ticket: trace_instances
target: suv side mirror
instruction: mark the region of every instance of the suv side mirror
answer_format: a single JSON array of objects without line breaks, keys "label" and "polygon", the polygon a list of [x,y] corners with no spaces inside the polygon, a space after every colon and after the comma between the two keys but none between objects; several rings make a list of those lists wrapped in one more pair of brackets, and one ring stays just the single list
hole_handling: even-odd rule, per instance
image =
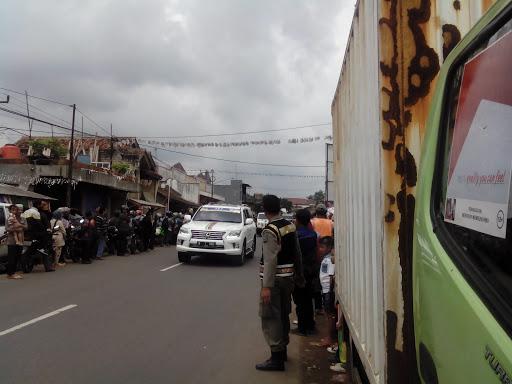
[{"label": "suv side mirror", "polygon": [[185,216],[184,214],[184,221],[185,223],[190,222],[192,218],[191,215],[186,214]]},{"label": "suv side mirror", "polygon": [[252,218],[247,218],[245,221],[245,225],[249,225],[254,223],[254,219]]}]

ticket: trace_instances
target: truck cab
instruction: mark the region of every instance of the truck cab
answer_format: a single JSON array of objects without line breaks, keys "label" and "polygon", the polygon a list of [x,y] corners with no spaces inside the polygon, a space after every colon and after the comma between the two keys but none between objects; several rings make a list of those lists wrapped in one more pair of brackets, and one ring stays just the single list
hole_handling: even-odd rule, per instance
[{"label": "truck cab", "polygon": [[431,107],[419,174],[414,234],[413,287],[414,328],[418,369],[424,383],[512,383],[512,203],[511,199],[512,137],[512,2],[500,0],[475,26],[452,52],[442,67]]}]

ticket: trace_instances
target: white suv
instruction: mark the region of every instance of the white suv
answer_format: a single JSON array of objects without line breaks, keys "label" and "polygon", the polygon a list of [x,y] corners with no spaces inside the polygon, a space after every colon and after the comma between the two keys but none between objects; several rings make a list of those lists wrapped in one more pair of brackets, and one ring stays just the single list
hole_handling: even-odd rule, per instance
[{"label": "white suv", "polygon": [[268,220],[265,214],[266,213],[260,212],[257,216],[257,225],[256,223],[257,229],[257,234],[260,235],[261,235],[262,231],[268,223]]},{"label": "white suv", "polygon": [[211,204],[200,207],[191,220],[182,226],[177,238],[178,261],[188,263],[193,255],[221,254],[232,256],[237,265],[243,265],[246,257],[253,257],[256,249],[256,228],[250,208],[243,205],[220,205]]}]

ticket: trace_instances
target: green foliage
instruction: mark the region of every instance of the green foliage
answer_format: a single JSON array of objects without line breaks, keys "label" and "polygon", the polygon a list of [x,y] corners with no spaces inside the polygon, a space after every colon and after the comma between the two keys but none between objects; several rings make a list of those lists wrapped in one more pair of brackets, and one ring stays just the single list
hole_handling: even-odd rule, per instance
[{"label": "green foliage", "polygon": [[281,208],[285,208],[289,213],[291,211],[293,206],[292,202],[285,198],[281,198],[280,201]]},{"label": "green foliage", "polygon": [[51,151],[51,157],[61,157],[67,155],[67,149],[60,143],[58,139],[52,138],[42,138],[40,139],[34,139],[29,141],[29,145],[32,146],[33,151],[35,155],[42,155],[42,153],[45,148],[49,148]]},{"label": "green foliage", "polygon": [[131,167],[130,164],[123,162],[114,162],[112,165],[112,170],[119,174],[124,175],[128,172],[129,172]]},{"label": "green foliage", "polygon": [[318,191],[313,194],[315,195],[311,195],[307,197],[309,200],[313,200],[315,203],[316,204],[325,203],[325,195],[323,191],[321,190]]}]

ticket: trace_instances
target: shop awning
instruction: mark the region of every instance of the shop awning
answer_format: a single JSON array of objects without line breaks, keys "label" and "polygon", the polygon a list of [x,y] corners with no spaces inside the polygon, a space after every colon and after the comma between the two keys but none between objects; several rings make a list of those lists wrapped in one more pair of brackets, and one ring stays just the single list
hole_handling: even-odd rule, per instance
[{"label": "shop awning", "polygon": [[153,202],[149,202],[144,200],[141,200],[130,198],[129,197],[128,201],[133,203],[137,205],[153,207],[158,208],[165,208],[165,206],[161,204]]},{"label": "shop awning", "polygon": [[215,200],[220,202],[224,202],[225,200],[226,199],[222,196],[214,194],[212,198],[211,193],[206,192],[202,191],[201,191],[199,192],[200,196],[202,196],[211,200]]},{"label": "shop awning", "polygon": [[25,197],[37,200],[43,200],[54,201],[58,199],[47,196],[30,191],[27,191],[20,188],[5,184],[0,184],[0,195],[17,196]]},{"label": "shop awning", "polygon": [[[194,202],[189,201],[183,198],[181,194],[173,188],[172,191],[170,195],[170,198],[171,202],[175,201],[187,205],[191,207],[199,207],[199,204]],[[158,194],[163,197],[167,199],[167,193],[165,190],[159,189]]]}]

